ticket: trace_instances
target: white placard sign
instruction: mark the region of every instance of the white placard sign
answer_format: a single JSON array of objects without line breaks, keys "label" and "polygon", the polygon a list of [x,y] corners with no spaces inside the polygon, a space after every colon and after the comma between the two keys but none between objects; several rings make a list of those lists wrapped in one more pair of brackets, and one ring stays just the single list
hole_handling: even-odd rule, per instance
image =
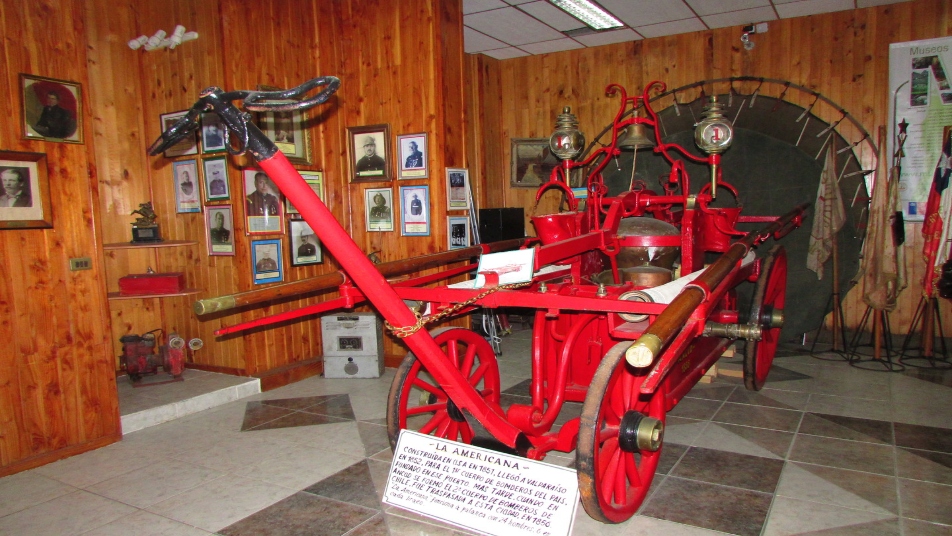
[{"label": "white placard sign", "polygon": [[579,500],[576,470],[514,456],[402,429],[399,437],[383,499],[385,503],[473,531],[494,536],[534,535],[551,536],[570,534]]},{"label": "white placard sign", "polygon": [[890,112],[890,126],[887,144],[887,163],[891,164],[896,150],[897,123],[904,122],[908,124],[900,177],[900,197],[905,221],[923,222],[925,209],[937,165],[942,154],[943,143],[948,139],[952,124],[952,85],[949,80],[952,75],[952,36],[934,39],[890,44],[889,54]]}]

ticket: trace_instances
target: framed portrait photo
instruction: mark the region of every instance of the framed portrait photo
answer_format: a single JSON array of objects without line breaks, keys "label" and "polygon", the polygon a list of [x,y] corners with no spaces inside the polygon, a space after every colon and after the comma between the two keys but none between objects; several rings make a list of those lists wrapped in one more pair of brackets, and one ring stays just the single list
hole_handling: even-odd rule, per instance
[{"label": "framed portrait photo", "polygon": [[[176,144],[165,151],[163,155],[167,158],[198,154],[198,148],[197,133],[192,133]],[[164,132],[176,124],[176,122],[188,113],[188,111],[181,111],[160,115],[160,121],[161,131]]]},{"label": "framed portrait photo", "polygon": [[468,217],[464,216],[447,216],[447,225],[448,247],[451,250],[465,248],[470,246],[470,221]]},{"label": "framed portrait photo", "polygon": [[254,284],[263,284],[283,281],[283,269],[281,251],[281,240],[277,239],[251,241],[252,265]]},{"label": "framed portrait photo", "polygon": [[424,185],[400,187],[402,236],[430,236],[430,216],[429,187]]},{"label": "framed portrait photo", "polygon": [[366,227],[368,232],[375,232],[394,231],[394,226],[393,205],[392,190],[389,188],[374,188],[365,190],[365,211]]},{"label": "framed portrait photo", "polygon": [[560,160],[549,150],[549,142],[547,138],[517,138],[511,140],[511,170],[510,187],[520,187],[535,188],[548,180],[553,169],[559,166]]},{"label": "framed portrait photo", "polygon": [[283,209],[280,191],[270,178],[262,170],[254,168],[242,169],[242,174],[245,197],[245,210],[247,221],[246,231],[247,235],[274,234],[283,232]]},{"label": "framed portrait photo", "polygon": [[464,210],[468,208],[469,184],[468,170],[460,168],[446,168],[447,192],[447,210]]},{"label": "framed portrait photo", "polygon": [[302,220],[289,220],[288,225],[288,234],[289,234],[291,266],[302,266],[314,264],[319,264],[323,262],[322,248],[318,238],[308,223]]},{"label": "framed portrait photo", "polygon": [[[324,195],[324,187],[323,172],[319,171],[299,171],[300,175],[304,178],[305,181],[315,193],[321,201],[326,203]],[[286,212],[289,216],[294,215],[299,215],[300,213],[296,207],[287,199],[285,198]]]},{"label": "framed portrait photo", "polygon": [[[306,128],[307,118],[306,112],[296,110],[285,112],[264,112],[257,114],[257,125],[267,137],[273,141],[278,148],[291,162],[306,165],[311,165],[311,148],[309,132]],[[271,86],[259,85],[256,88],[260,91],[281,91],[281,88]],[[285,101],[277,100],[269,100],[269,102],[295,102],[289,99]]]},{"label": "framed portrait photo", "polygon": [[399,165],[398,179],[425,178],[429,176],[428,169],[428,158],[427,137],[426,133],[398,135]]},{"label": "framed portrait photo", "polygon": [[0,225],[1,229],[53,228],[46,155],[41,153],[35,153],[0,151]]},{"label": "framed portrait photo", "polygon": [[199,178],[197,170],[197,162],[194,160],[173,161],[173,178],[175,191],[176,207],[176,213],[194,213],[201,212],[201,207]]},{"label": "framed portrait photo", "polygon": [[201,117],[202,149],[203,154],[223,152],[226,150],[227,136],[227,131],[220,117],[214,113],[204,113]]},{"label": "framed portrait photo", "polygon": [[27,74],[19,74],[23,116],[22,117],[24,138],[69,143],[83,143],[83,135],[81,87],[78,83],[35,76]]},{"label": "framed portrait photo", "polygon": [[206,224],[206,236],[208,248],[208,254],[211,256],[235,256],[235,250],[232,207],[229,205],[221,205],[217,206],[209,206],[205,208]]},{"label": "framed portrait photo", "polygon": [[202,161],[205,186],[205,197],[206,201],[217,201],[228,200],[230,197],[230,191],[227,170],[227,162],[225,157],[207,159]]},{"label": "framed portrait photo", "polygon": [[381,124],[358,127],[348,127],[348,131],[351,167],[353,171],[351,182],[382,182],[391,180],[390,170],[390,128],[388,124]]}]

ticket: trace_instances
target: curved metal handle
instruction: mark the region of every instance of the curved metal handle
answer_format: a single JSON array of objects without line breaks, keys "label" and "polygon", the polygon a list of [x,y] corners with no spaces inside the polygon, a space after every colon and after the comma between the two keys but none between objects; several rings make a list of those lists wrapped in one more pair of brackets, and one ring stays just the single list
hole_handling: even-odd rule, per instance
[{"label": "curved metal handle", "polygon": [[[259,112],[276,112],[306,110],[327,101],[340,87],[340,80],[332,75],[312,79],[296,87],[287,90],[269,91],[251,91],[245,90],[225,92],[215,86],[204,90],[200,98],[178,122],[164,132],[147,150],[150,155],[158,155],[174,145],[199,128],[199,119],[202,113],[216,113],[221,117],[229,136],[229,142],[225,146],[231,154],[243,154],[249,144],[249,135],[247,124],[250,120],[250,114],[240,112],[235,105],[235,101],[241,101],[240,106],[250,111]],[[293,100],[320,86],[327,86],[315,95],[303,100]]]},{"label": "curved metal handle", "polygon": [[[294,88],[281,91],[255,91],[245,96],[243,102],[245,109],[256,112],[276,112],[302,110],[306,110],[326,101],[340,87],[340,81],[337,77],[329,76],[312,79]],[[326,86],[323,90],[310,98],[302,100],[294,100],[319,86]]]}]

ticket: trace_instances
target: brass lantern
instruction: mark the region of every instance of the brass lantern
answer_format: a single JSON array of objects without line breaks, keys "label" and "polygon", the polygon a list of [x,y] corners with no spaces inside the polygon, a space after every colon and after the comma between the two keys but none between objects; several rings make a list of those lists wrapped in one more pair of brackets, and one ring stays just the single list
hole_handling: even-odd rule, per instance
[{"label": "brass lantern", "polygon": [[549,138],[549,145],[551,152],[561,160],[567,160],[572,159],[579,155],[584,148],[585,140],[585,136],[579,131],[577,117],[571,113],[571,107],[564,107],[562,113],[558,116],[555,130]]},{"label": "brass lantern", "polygon": [[723,106],[717,100],[716,96],[712,96],[709,104],[704,107],[701,121],[697,123],[695,131],[695,143],[703,151],[713,156],[710,158],[711,172],[711,196],[716,198],[717,172],[720,159],[719,155],[728,149],[733,139],[733,129],[731,123],[722,113]]}]

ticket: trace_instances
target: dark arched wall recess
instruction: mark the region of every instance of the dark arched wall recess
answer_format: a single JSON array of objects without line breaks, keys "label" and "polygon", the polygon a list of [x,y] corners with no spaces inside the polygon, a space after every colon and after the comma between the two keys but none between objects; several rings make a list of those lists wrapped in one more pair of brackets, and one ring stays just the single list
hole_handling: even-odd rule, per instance
[{"label": "dark arched wall recess", "polygon": [[[735,141],[722,158],[723,179],[738,189],[739,197],[736,201],[727,189],[719,189],[716,206],[743,205],[743,215],[781,215],[801,203],[814,203],[828,144],[833,143],[837,150],[846,149],[836,156],[840,190],[847,212],[847,222],[838,234],[840,294],[844,296],[858,270],[868,204],[864,174],[847,146],[851,145],[826,123],[796,105],[770,97],[759,96],[751,108],[749,99],[735,95],[724,114],[735,122]],[[799,341],[802,335],[816,330],[829,310],[832,290],[832,261],[826,262],[823,280],[817,280],[816,273],[806,268],[806,260],[814,213],[811,206],[803,226],[780,241],[787,250],[789,263],[786,316],[782,337],[786,341]],[[699,155],[693,141],[693,125],[701,117],[702,105],[699,99],[692,103],[670,106],[659,113],[663,141],[677,143]],[[651,149],[640,149],[636,161],[636,179],[641,180],[651,189],[661,192],[660,178],[667,178],[670,168],[661,157],[651,154]],[[605,180],[612,194],[627,189],[631,179],[632,152],[626,151],[606,169]],[[687,164],[692,193],[710,181],[709,167]],[[738,290],[743,300],[748,300],[753,285],[741,285]],[[741,230],[752,230],[763,225],[754,223]],[[729,98],[721,94],[717,99],[726,105]],[[773,242],[769,242],[760,249],[768,249]],[[741,311],[748,310],[742,301]]]}]

